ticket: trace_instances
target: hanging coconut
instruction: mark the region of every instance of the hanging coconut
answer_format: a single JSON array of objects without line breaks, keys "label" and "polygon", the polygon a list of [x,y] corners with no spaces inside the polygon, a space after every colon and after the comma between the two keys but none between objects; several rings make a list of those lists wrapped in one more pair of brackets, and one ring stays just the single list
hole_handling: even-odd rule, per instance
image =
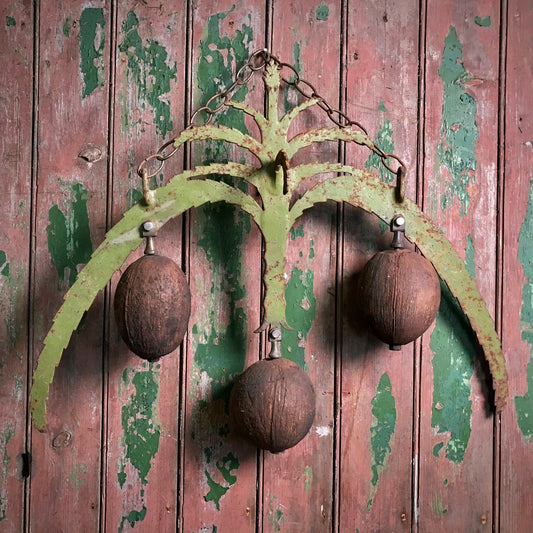
[{"label": "hanging coconut", "polygon": [[438,276],[432,264],[418,253],[407,249],[392,249],[379,252],[365,265],[358,279],[358,301],[365,316],[378,338],[389,344],[391,349],[399,349],[399,345],[410,343],[425,332],[434,320],[440,304],[440,284]]},{"label": "hanging coconut", "polygon": [[254,444],[258,447],[277,453],[294,446],[307,434],[313,422],[315,413],[315,397],[313,385],[305,371],[297,364],[287,359],[266,359],[255,363],[245,370],[237,380],[231,392],[229,407],[231,417],[236,428]]},{"label": "hanging coconut", "polygon": [[145,255],[130,265],[123,274],[116,288],[114,303],[115,316],[119,332],[131,351],[146,360],[154,360],[175,350],[180,344],[186,332],[190,313],[191,299],[189,287],[185,275],[177,265],[169,258],[154,254]]}]

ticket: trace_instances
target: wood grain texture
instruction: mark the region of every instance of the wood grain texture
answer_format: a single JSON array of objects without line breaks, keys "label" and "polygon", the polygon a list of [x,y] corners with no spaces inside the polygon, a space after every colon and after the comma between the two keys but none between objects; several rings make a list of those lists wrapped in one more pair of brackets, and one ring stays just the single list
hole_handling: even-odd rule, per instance
[{"label": "wood grain texture", "polygon": [[[486,531],[526,533],[533,528],[532,463],[533,448],[532,349],[533,135],[528,95],[533,81],[533,12],[529,0],[368,2],[340,0],[245,0],[151,2],[95,0],[79,4],[50,0],[44,3],[16,2],[1,6],[0,151],[8,200],[3,207],[0,249],[0,456],[0,527],[1,531],[280,532]],[[407,194],[438,222],[464,259],[501,330],[510,379],[510,399],[499,420],[492,418],[489,373],[446,292],[437,320],[422,340],[392,353],[370,333],[360,317],[354,292],[356,275],[375,252],[388,247],[392,235],[372,217],[349,206],[319,205],[296,222],[287,240],[287,319],[294,330],[284,332],[283,353],[306,369],[316,391],[316,417],[309,433],[296,447],[279,454],[262,453],[237,435],[229,420],[227,399],[234,378],[246,367],[267,355],[266,335],[253,333],[261,322],[261,235],[248,216],[217,203],[168,222],[156,238],[157,251],[182,265],[190,282],[193,310],[184,346],[154,364],[141,361],[126,348],[113,321],[112,295],[121,272],[143,252],[137,249],[90,309],[64,355],[51,388],[47,434],[33,431],[27,417],[27,376],[62,297],[106,231],[142,194],[136,166],[187,125],[190,112],[231,82],[239,66],[266,43],[279,59],[292,65],[330,103],[364,125],[377,145],[400,156],[408,167]],[[247,154],[216,143],[200,142],[171,158],[149,184],[156,188],[185,167],[208,161],[250,161]],[[289,163],[342,160],[393,181],[376,156],[355,145],[344,150],[331,142],[306,148]],[[324,111],[313,107],[300,115],[290,133],[330,124]],[[234,95],[261,110],[264,104],[260,73]],[[214,121],[257,135],[252,119],[222,110]],[[28,448],[33,459],[30,479],[22,479],[22,453]],[[294,90],[282,94],[280,113],[302,99]]]},{"label": "wood grain texture", "polygon": [[[228,404],[232,382],[244,368],[258,359],[260,338],[254,331],[260,325],[261,263],[261,240],[259,232],[249,217],[240,210],[224,204],[213,204],[194,210],[190,217],[188,259],[191,280],[192,310],[186,365],[186,393],[182,409],[185,417],[183,440],[184,461],[181,527],[183,531],[254,531],[257,518],[257,449],[236,435],[230,424]],[[236,73],[252,52],[264,46],[265,10],[263,4],[224,0],[215,4],[199,2],[191,5],[189,50],[191,71],[190,107],[195,110],[212,96],[231,84]],[[191,150],[191,166],[207,162],[231,160],[237,162],[246,157],[242,150],[235,150],[221,142],[196,143]],[[245,101],[254,107],[263,109],[262,81],[257,75],[250,85],[235,92],[232,98]],[[213,121],[245,132],[254,130],[239,110],[220,111]]]},{"label": "wood grain texture", "polygon": [[[105,514],[105,529],[111,531],[174,531],[179,517],[178,486],[180,466],[180,400],[182,355],[180,347],[155,363],[144,362],[127,349],[119,334],[111,309],[108,316],[109,332],[106,432],[107,436]],[[183,112],[185,92],[187,2],[175,2],[156,7],[131,1],[118,3],[115,24],[115,48],[113,56],[116,62],[113,104],[114,129],[111,133],[113,150],[112,177],[113,208],[112,223],[117,223],[123,212],[141,198],[141,180],[136,171],[140,162],[183,129],[186,121]],[[165,224],[155,239],[155,252],[173,260],[178,266],[182,267],[182,217]],[[150,186],[154,188],[166,182],[183,168],[183,151],[166,162],[162,171],[151,180]],[[127,260],[128,265],[143,253],[142,246]],[[114,288],[126,264],[111,282]]]},{"label": "wood grain texture", "polygon": [[32,118],[33,96],[33,5],[29,2],[16,5],[3,5],[0,9],[0,46],[3,52],[0,56],[0,70],[5,73],[0,84],[0,159],[3,169],[4,204],[0,214],[0,315],[0,396],[2,400],[0,407],[0,455],[2,459],[0,470],[0,527],[6,531],[21,531],[24,523],[24,503],[25,481],[23,474],[22,456],[26,450],[26,406],[29,342],[28,334],[29,304],[28,296],[30,273],[30,238],[32,199]]},{"label": "wood grain texture", "polygon": [[[425,77],[425,161],[424,172],[425,210],[441,227],[465,262],[493,317],[496,273],[497,129],[498,120],[499,2],[475,2],[439,4],[439,17],[433,16],[437,5],[428,4]],[[419,477],[419,526],[421,530],[446,531],[457,529],[484,531],[492,522],[492,494],[493,420],[490,405],[488,374],[469,332],[452,314],[454,305],[445,288],[435,326],[424,338],[421,372],[420,457]]]},{"label": "wood grain texture", "polygon": [[[340,507],[339,530],[382,531],[408,530],[411,526],[413,395],[413,345],[407,345],[399,352],[392,352],[369,331],[361,316],[358,303],[354,298],[357,275],[374,253],[390,246],[392,234],[374,218],[360,211],[345,207],[343,262],[342,370],[340,454]],[[368,128],[370,137],[387,152],[395,152],[408,167],[407,196],[414,199],[416,188],[417,63],[418,34],[415,22],[418,18],[418,2],[408,2],[393,6],[385,2],[364,5],[360,3],[349,8],[347,23],[347,114]],[[392,182],[394,177],[383,168],[378,158],[358,147],[348,147],[346,157],[350,164],[376,172],[385,181]]]},{"label": "wood grain texture", "polygon": [[531,357],[533,353],[531,292],[533,276],[531,269],[533,255],[531,250],[533,221],[533,153],[531,143],[533,138],[532,111],[523,89],[533,84],[533,64],[530,51],[533,43],[531,32],[526,30],[533,22],[533,12],[530,2],[512,1],[508,4],[506,36],[507,40],[506,69],[505,114],[504,223],[502,324],[503,328],[503,344],[509,369],[510,381],[510,399],[507,409],[502,413],[501,426],[501,491],[499,496],[500,516],[500,531],[515,531],[519,533],[530,531],[533,527],[532,497],[529,488],[533,479],[532,455],[533,445],[530,417],[533,409],[531,378],[532,370]]},{"label": "wood grain texture", "polygon": [[[315,419],[308,435],[297,446],[280,454],[264,453],[263,511],[262,526],[264,532],[291,531],[297,526],[308,531],[330,531],[333,523],[333,503],[332,496],[333,478],[335,333],[335,293],[337,250],[336,234],[337,212],[335,204],[316,207],[296,221],[287,240],[286,287],[287,320],[293,331],[283,331],[282,354],[300,365],[307,371],[315,389],[316,403]],[[290,2],[273,3],[273,53],[281,60],[295,67],[303,79],[310,81],[319,93],[336,109],[339,104],[340,63],[340,2]],[[291,167],[311,161],[338,161],[338,143],[318,143],[294,156],[290,163]],[[333,125],[325,113],[315,106],[300,115],[289,133],[290,137],[305,130]],[[282,88],[282,100],[279,110],[282,114],[303,100],[293,88]],[[327,176],[316,176],[312,181],[322,180]]]},{"label": "wood grain texture", "polygon": [[[41,6],[39,18],[39,66],[37,144],[38,142],[34,288],[32,296],[36,311],[34,329],[37,355],[43,337],[66,289],[72,284],[80,267],[88,261],[93,248],[103,238],[106,213],[106,161],[108,93],[109,5],[102,1],[66,7],[62,2],[49,2]],[[32,460],[30,528],[42,531],[97,530],[99,522],[102,381],[103,298],[99,297],[74,336],[57,371],[48,404],[49,412],[47,433],[32,432]]]}]

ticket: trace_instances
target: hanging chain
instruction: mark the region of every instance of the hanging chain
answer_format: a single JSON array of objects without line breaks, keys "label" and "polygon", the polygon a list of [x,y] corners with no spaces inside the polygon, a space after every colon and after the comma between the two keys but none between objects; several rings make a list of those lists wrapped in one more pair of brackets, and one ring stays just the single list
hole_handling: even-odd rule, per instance
[{"label": "hanging chain", "polygon": [[[248,84],[256,72],[266,68],[267,64],[272,61],[281,72],[285,69],[290,72],[289,77],[279,76],[282,82],[293,87],[306,99],[316,99],[319,107],[325,111],[331,121],[340,128],[357,127],[368,137],[367,130],[358,122],[351,119],[342,111],[333,107],[319,94],[311,83],[301,77],[296,69],[291,65],[282,62],[277,58],[269,53],[267,49],[261,49],[253,53],[238,71],[231,85],[209,98],[205,104],[194,111],[192,115],[187,129],[204,125],[210,124],[215,114],[228,105],[232,95],[237,89]],[[177,152],[178,148],[169,149],[174,143],[174,139],[164,143],[156,153],[145,158],[138,167],[138,173],[144,181],[158,174],[162,169],[165,162]],[[399,199],[403,201],[404,191],[403,178],[406,172],[406,167],[402,160],[394,154],[385,152],[373,142],[369,148],[379,156],[384,167],[397,176]],[[157,166],[150,174],[147,170],[147,164],[153,160],[158,161]],[[398,163],[399,167],[395,170],[387,160],[394,159]],[[206,116],[204,121],[200,123],[200,117],[203,112]]]}]

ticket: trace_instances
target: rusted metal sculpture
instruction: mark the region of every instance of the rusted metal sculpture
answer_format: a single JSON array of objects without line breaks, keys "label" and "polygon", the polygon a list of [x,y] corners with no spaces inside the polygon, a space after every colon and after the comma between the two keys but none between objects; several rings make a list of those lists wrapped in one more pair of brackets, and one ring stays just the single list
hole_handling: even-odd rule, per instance
[{"label": "rusted metal sculpture", "polygon": [[[290,66],[262,50],[254,53],[237,74],[234,83],[223,92],[214,96],[193,115],[190,126],[141,163],[138,173],[142,176],[144,199],[124,214],[123,218],[108,233],[67,294],[48,334],[35,372],[31,396],[31,407],[36,428],[45,429],[45,405],[56,366],[83,314],[132,251],[141,243],[142,235],[139,229],[150,220],[158,229],[170,219],[193,207],[221,201],[236,205],[251,215],[264,236],[264,282],[265,288],[263,322],[260,329],[285,327],[285,257],[286,237],[294,223],[305,211],[318,203],[330,200],[349,203],[373,213],[388,223],[399,214],[404,218],[407,238],[416,244],[455,296],[468,319],[488,361],[493,380],[496,410],[502,410],[507,396],[507,376],[501,346],[491,318],[472,278],[451,244],[436,225],[416,205],[404,196],[405,166],[395,155],[384,153],[368,136],[363,127],[332,107]],[[184,171],[173,178],[163,187],[152,191],[148,185],[149,179],[159,173],[165,161],[186,143],[207,139],[224,141],[248,150],[259,162],[259,167],[244,163],[214,163]],[[397,184],[390,186],[371,173],[338,162],[312,163],[291,166],[292,157],[304,147],[324,141],[354,142],[377,153],[384,165],[397,175]],[[247,84],[256,71],[263,71],[267,98],[265,116],[244,103],[231,100],[231,95],[239,86]],[[225,106],[240,110],[255,121],[261,133],[259,140],[233,129],[209,124],[213,115]],[[297,135],[289,140],[288,131],[295,118],[304,110],[316,105],[324,111],[336,126],[311,130]],[[282,82],[291,84],[304,96],[303,101],[280,118],[278,111],[279,89]],[[242,179],[255,187],[256,198],[215,178],[221,174]],[[305,179],[322,174],[335,175],[312,185],[296,199],[294,194]],[[158,167],[150,173],[146,168],[155,162]],[[203,113],[208,119],[202,126],[198,123]],[[389,164],[394,160],[400,165],[394,171]],[[292,81],[281,75],[290,70]]]}]

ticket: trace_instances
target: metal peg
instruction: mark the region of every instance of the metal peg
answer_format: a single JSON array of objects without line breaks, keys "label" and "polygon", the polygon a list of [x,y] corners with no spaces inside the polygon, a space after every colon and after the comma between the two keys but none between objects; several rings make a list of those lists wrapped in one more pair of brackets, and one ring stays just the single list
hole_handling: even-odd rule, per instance
[{"label": "metal peg", "polygon": [[275,359],[281,357],[281,338],[282,336],[280,327],[275,327],[270,329],[268,335],[268,339],[271,343],[271,350],[268,357],[270,359]]},{"label": "metal peg", "polygon": [[399,249],[403,248],[401,233],[405,233],[405,218],[401,215],[396,215],[392,220],[390,224],[390,230],[394,235],[391,245],[392,249]]},{"label": "metal peg", "polygon": [[154,240],[157,235],[157,229],[155,223],[150,220],[143,223],[142,230],[142,236],[146,238],[146,245],[144,253],[146,255],[154,255],[155,253]]}]

